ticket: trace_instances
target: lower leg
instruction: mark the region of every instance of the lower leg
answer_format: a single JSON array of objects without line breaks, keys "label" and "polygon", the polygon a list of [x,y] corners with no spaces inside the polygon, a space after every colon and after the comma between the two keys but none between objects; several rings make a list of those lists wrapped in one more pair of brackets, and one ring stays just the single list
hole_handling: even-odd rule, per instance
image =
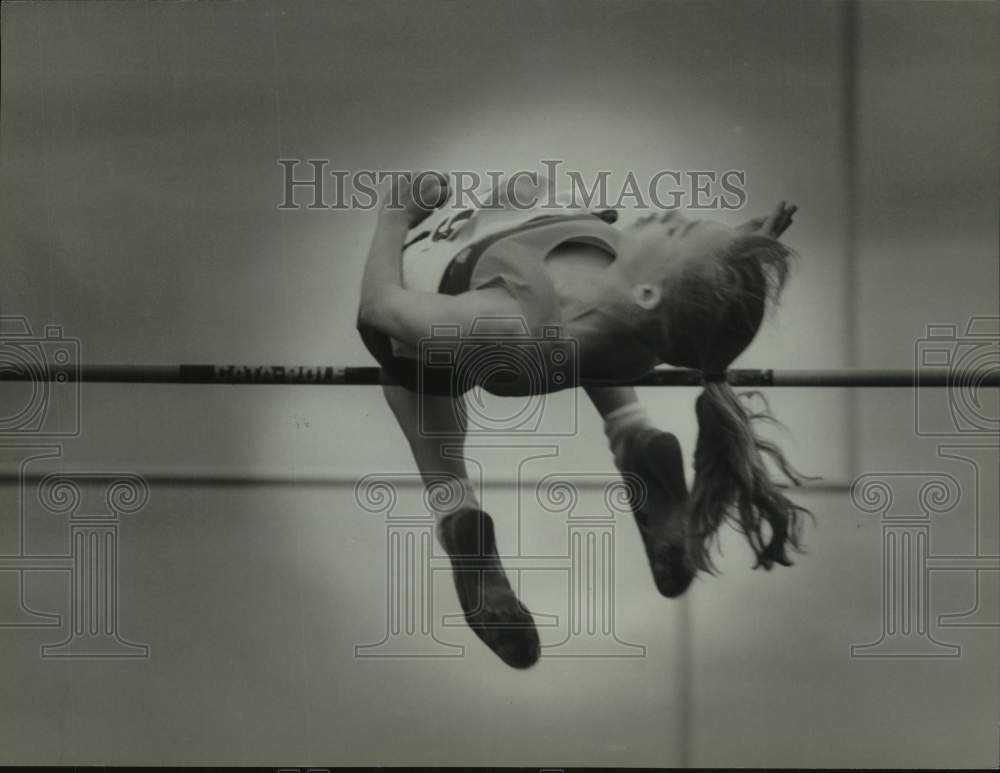
[{"label": "lower leg", "polygon": [[437,521],[436,536],[451,560],[456,591],[470,628],[507,664],[517,668],[525,668],[535,663],[540,655],[540,643],[530,612],[520,603],[510,584],[497,552],[494,526],[491,517],[481,510],[462,455],[465,433],[464,409],[457,399],[414,394],[399,386],[385,385],[383,391],[407,439],[426,487],[447,486],[440,497],[432,497]]},{"label": "lower leg", "polygon": [[689,586],[694,574],[687,565],[685,548],[688,494],[680,445],[675,435],[655,429],[632,387],[601,387],[587,390],[588,395],[604,420],[604,429],[618,470],[627,477],[633,510],[656,584],[662,594],[669,597],[680,595]]},{"label": "lower leg", "polygon": [[407,441],[426,488],[435,490],[436,495],[430,499],[439,525],[443,518],[459,510],[480,507],[475,489],[469,478],[465,462],[461,455],[465,439],[464,414],[455,400],[444,397],[419,395],[395,384],[382,384],[383,393]]},{"label": "lower leg", "polygon": [[633,387],[593,387],[586,390],[589,398],[604,420],[604,430],[617,467],[621,471],[623,466],[627,437],[637,430],[653,426]]},{"label": "lower leg", "polygon": [[637,393],[633,387],[623,386],[605,386],[603,387],[587,387],[586,391],[589,398],[603,418],[616,409],[639,402]]}]

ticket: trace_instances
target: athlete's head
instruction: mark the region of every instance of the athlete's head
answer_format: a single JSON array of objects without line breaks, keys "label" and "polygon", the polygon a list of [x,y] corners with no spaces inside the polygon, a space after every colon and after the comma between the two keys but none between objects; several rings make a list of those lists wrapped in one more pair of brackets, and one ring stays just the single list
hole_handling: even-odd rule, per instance
[{"label": "athlete's head", "polygon": [[724,371],[755,337],[768,306],[777,301],[787,278],[791,251],[776,239],[759,232],[733,228],[713,221],[690,219],[677,211],[646,216],[623,233],[618,256],[619,271],[631,300],[646,319],[646,329],[655,328],[660,357],[669,364],[712,372]]},{"label": "athlete's head", "polygon": [[[663,215],[646,216],[624,234],[619,253],[620,269],[632,300],[646,320],[664,363],[721,375],[754,339],[768,308],[778,300],[788,275],[791,250],[761,230],[731,228],[711,221],[689,219],[675,211]],[[795,484],[800,480],[777,446],[757,436],[753,430],[755,419],[773,420],[765,404],[764,410],[754,413],[743,400],[760,393],[737,395],[725,381],[707,380],[696,404],[699,432],[694,458],[695,477],[690,500],[691,525],[690,556],[696,569],[711,569],[711,541],[721,523],[728,518],[747,536],[760,565],[770,569],[774,563],[790,565],[785,546],[799,547],[800,515],[805,510],[789,500],[771,480],[763,458],[770,457]]]}]

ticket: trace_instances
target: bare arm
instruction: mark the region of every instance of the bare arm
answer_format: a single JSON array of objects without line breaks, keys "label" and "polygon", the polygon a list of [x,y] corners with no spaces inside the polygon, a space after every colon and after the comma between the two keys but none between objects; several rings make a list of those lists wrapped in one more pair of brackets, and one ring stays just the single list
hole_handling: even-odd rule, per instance
[{"label": "bare arm", "polygon": [[384,296],[402,288],[401,257],[402,249],[408,230],[418,224],[428,216],[434,207],[444,203],[448,194],[447,181],[441,176],[423,172],[414,179],[401,178],[391,179],[384,184],[380,192],[382,201],[377,216],[375,232],[367,256],[361,287],[359,310],[359,323],[371,316],[373,309],[384,302]]},{"label": "bare arm", "polygon": [[371,321],[376,308],[384,303],[387,296],[395,290],[402,290],[401,253],[408,229],[407,220],[397,215],[391,215],[382,209],[379,214],[371,244],[367,256],[361,286],[358,317],[360,321]]},{"label": "bare arm", "polygon": [[[396,199],[403,205],[399,208],[384,207],[380,209],[362,280],[357,323],[359,330],[368,327],[416,348],[420,340],[430,335],[432,324],[458,325],[462,335],[467,335],[476,319],[484,317],[512,317],[520,314],[520,306],[512,296],[500,287],[471,291],[454,296],[403,288],[401,267],[402,249],[409,229],[418,224],[430,213],[431,209],[423,206],[421,200],[441,202],[446,198],[447,188],[443,178],[424,177],[423,194],[418,196],[411,194],[408,181],[400,181],[401,189],[396,191]],[[511,332],[520,332],[523,328],[511,322]],[[492,333],[502,334],[503,330],[492,325]]]}]

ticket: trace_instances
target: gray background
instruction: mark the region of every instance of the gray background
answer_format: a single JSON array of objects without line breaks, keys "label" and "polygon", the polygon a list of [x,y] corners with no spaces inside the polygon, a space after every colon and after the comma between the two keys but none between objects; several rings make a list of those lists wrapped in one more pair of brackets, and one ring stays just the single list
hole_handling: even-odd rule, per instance
[{"label": "gray background", "polygon": [[[3,3],[0,311],[63,327],[88,362],[371,363],[354,330],[356,294],[373,217],[359,212],[280,211],[280,157],[328,159],[341,168],[537,169],[541,158],[563,158],[567,168],[650,174],[661,169],[746,169],[749,202],[733,223],[787,198],[801,207],[787,241],[802,255],[782,306],[737,364],[749,367],[910,367],[927,326],[997,314],[997,5],[988,3],[860,3],[824,3],[366,2],[323,3]],[[948,629],[937,638],[962,645],[961,658],[910,661],[849,658],[850,644],[874,641],[881,630],[881,528],[877,517],[854,509],[844,484],[865,471],[945,471],[962,481],[963,503],[934,526],[935,546],[954,553],[972,553],[977,512],[987,525],[978,548],[999,554],[995,472],[977,489],[971,467],[939,457],[935,439],[915,436],[913,393],[821,389],[772,392],[772,406],[792,432],[781,440],[800,469],[823,476],[828,486],[800,496],[819,520],[795,569],[753,573],[748,549],[727,533],[722,577],[699,582],[681,602],[657,597],[630,521],[617,530],[617,635],[648,647],[644,659],[546,659],[526,674],[507,669],[465,629],[448,630],[448,640],[468,646],[465,659],[356,660],[353,645],[380,640],[385,627],[384,524],[355,505],[350,483],[365,472],[412,472],[408,450],[377,390],[85,385],[80,436],[62,443],[63,460],[43,467],[323,480],[321,485],[176,485],[154,481],[150,504],[122,526],[122,631],[152,648],[150,660],[41,660],[38,645],[61,638],[55,630],[0,628],[0,762],[13,763],[495,764],[928,766],[997,765],[1000,736],[996,628]],[[579,428],[537,472],[612,469],[595,412],[583,403]],[[486,500],[510,552],[514,526],[513,459],[485,456]],[[649,410],[693,449],[695,390],[645,390]],[[968,572],[940,572],[930,602],[933,616],[974,607],[976,584]],[[566,524],[527,501],[523,529],[530,551],[562,551]],[[559,611],[566,603],[559,579],[528,576],[523,596],[533,611]],[[35,573],[25,589],[36,608],[65,609],[64,580]],[[65,530],[29,506],[32,549],[65,551]],[[0,553],[14,554],[17,486],[0,486]],[[996,572],[982,575],[979,603],[997,609]],[[437,612],[458,609],[446,577],[438,577]],[[0,598],[9,606],[15,575],[0,571]],[[6,449],[3,469],[14,470],[25,449]],[[15,405],[24,392],[5,384],[0,399]],[[543,644],[560,640],[560,631],[542,629]],[[580,507],[601,508],[589,492]]]}]

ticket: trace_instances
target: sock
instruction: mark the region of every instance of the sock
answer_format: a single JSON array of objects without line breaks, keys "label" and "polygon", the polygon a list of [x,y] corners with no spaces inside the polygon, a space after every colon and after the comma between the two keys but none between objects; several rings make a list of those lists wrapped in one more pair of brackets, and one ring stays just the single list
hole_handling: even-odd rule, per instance
[{"label": "sock", "polygon": [[604,417],[604,431],[609,441],[609,445],[614,457],[616,466],[621,470],[624,459],[627,439],[636,431],[653,426],[649,417],[641,403],[633,402],[612,411]]}]

